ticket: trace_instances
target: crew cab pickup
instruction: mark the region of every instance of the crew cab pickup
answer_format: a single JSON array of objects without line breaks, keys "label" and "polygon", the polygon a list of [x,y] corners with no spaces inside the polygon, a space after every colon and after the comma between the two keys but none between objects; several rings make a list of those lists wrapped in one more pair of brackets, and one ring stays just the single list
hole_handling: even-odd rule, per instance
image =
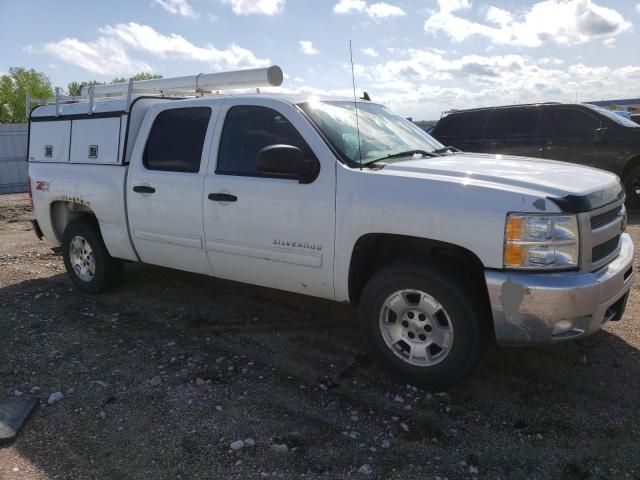
[{"label": "crew cab pickup", "polygon": [[382,363],[407,381],[440,390],[468,376],[480,358],[482,342],[492,337],[501,345],[543,344],[578,338],[596,332],[606,322],[621,319],[634,277],[632,267],[634,248],[625,227],[624,191],[616,174],[556,161],[508,156],[464,153],[444,146],[404,118],[371,101],[260,93],[235,95],[217,94],[180,99],[135,94],[142,89],[131,83],[123,99],[91,92],[88,98],[37,107],[30,114],[29,167],[36,231],[61,249],[70,279],[82,292],[98,293],[119,283],[125,262],[143,262],[357,305],[365,343]]}]

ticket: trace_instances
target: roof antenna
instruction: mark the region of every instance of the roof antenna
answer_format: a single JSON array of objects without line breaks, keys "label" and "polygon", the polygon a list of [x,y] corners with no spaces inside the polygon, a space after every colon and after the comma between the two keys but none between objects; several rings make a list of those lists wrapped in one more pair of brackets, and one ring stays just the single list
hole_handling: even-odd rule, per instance
[{"label": "roof antenna", "polygon": [[362,171],[362,157],[359,126],[359,121],[357,101],[355,82],[354,66],[353,62],[352,47],[352,42],[353,41],[349,40],[350,60],[351,66],[352,80],[353,90],[354,104],[356,119],[356,124],[358,144],[358,153],[360,168]]}]

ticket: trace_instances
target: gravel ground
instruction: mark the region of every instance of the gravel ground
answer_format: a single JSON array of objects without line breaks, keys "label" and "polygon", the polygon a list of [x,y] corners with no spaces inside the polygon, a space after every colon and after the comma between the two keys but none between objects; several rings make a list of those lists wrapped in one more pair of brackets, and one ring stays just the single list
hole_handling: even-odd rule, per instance
[{"label": "gravel ground", "polygon": [[[155,478],[334,478],[435,479],[481,478],[640,479],[640,335],[638,286],[632,292],[626,315],[597,334],[576,342],[540,348],[504,349],[488,345],[481,365],[469,381],[447,392],[433,394],[396,382],[362,353],[353,309],[339,304],[146,265],[127,265],[125,283],[113,292],[91,298],[74,290],[65,275],[62,259],[30,232],[28,199],[23,195],[0,195],[0,401],[16,395],[39,398],[40,404],[13,445],[0,449],[0,479],[98,478],[102,479]],[[640,246],[640,217],[633,217],[629,229]],[[49,406],[49,396],[58,391],[65,397]]]}]

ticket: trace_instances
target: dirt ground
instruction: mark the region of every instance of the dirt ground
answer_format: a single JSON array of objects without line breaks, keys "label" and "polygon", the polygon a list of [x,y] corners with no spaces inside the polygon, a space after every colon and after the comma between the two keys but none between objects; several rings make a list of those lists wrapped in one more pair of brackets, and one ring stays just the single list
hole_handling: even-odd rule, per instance
[{"label": "dirt ground", "polygon": [[[640,479],[640,297],[637,286],[633,289],[625,317],[584,340],[541,348],[507,349],[488,345],[480,367],[467,382],[445,393],[433,394],[396,382],[363,354],[353,311],[349,306],[145,265],[127,265],[125,283],[111,293],[93,297],[74,291],[65,274],[62,259],[30,231],[28,201],[25,195],[0,195],[0,401],[19,395],[39,398],[40,404],[14,444],[0,449],[0,479],[86,479],[367,478],[365,464],[371,468],[368,478],[400,479],[477,478]],[[632,217],[629,229],[640,246],[640,217]],[[54,391],[65,396],[52,406],[46,402]]]}]

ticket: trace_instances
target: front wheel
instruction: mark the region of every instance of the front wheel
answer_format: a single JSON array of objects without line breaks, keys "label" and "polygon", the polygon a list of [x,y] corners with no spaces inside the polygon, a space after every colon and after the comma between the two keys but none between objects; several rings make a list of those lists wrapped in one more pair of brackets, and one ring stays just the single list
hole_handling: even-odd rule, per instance
[{"label": "front wheel", "polygon": [[634,167],[624,176],[624,185],[626,197],[626,204],[629,209],[640,209],[640,165]]},{"label": "front wheel", "polygon": [[63,258],[68,275],[76,287],[85,293],[96,294],[109,289],[120,281],[123,269],[123,262],[110,256],[98,230],[90,221],[78,220],[69,224],[64,231],[62,245]]},{"label": "front wheel", "polygon": [[460,381],[473,370],[479,361],[481,350],[481,332],[477,309],[459,282],[444,271],[428,266],[420,267],[407,264],[399,264],[382,269],[367,283],[360,301],[359,318],[369,351],[394,373],[407,382],[435,390],[444,389]]}]

